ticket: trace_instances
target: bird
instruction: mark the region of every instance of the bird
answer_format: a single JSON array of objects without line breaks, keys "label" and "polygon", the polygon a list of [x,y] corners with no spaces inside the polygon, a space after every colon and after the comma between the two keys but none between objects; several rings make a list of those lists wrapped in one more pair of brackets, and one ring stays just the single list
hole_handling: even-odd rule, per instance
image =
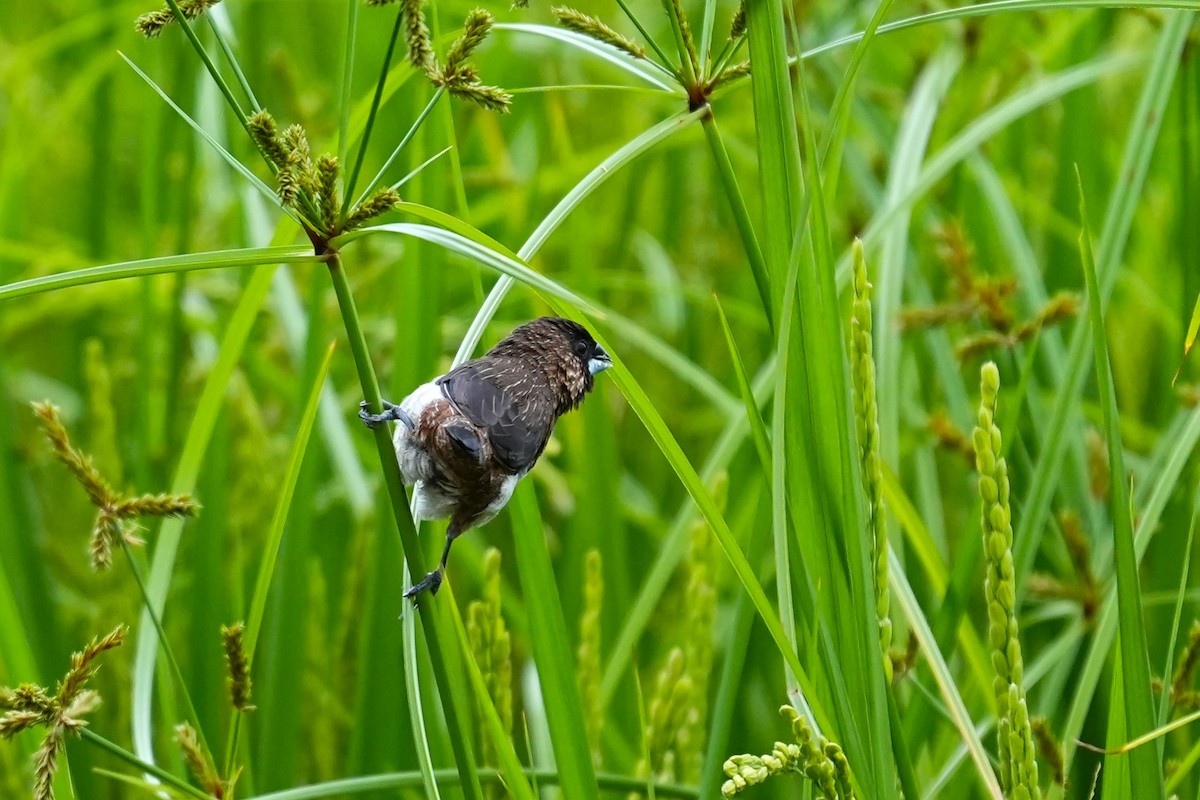
[{"label": "bird", "polygon": [[593,388],[595,376],[613,365],[610,355],[581,324],[565,318],[542,317],[518,326],[483,356],[464,363],[413,390],[399,405],[382,400],[383,413],[371,413],[365,400],[360,404],[359,417],[369,429],[389,421],[398,422],[392,439],[405,486],[414,486],[414,517],[419,520],[450,518],[439,566],[403,594],[414,601],[423,590],[435,595],[442,583],[453,540],[468,530],[491,521],[509,501],[517,483],[532,469],[543,452],[559,417],[578,407]]}]

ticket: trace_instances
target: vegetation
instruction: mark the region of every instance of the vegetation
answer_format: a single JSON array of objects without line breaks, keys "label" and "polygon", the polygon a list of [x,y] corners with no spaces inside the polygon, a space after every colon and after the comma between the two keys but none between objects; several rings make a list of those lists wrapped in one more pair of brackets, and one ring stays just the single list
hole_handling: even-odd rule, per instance
[{"label": "vegetation", "polygon": [[[1190,575],[1195,527],[1200,392],[1186,351],[1196,336],[1200,290],[1200,67],[1192,50],[1193,0],[1007,0],[966,7],[669,0],[482,9],[454,3],[170,0],[161,8],[67,2],[4,9],[0,59],[0,738],[0,797],[118,798],[561,797],[1156,798],[1198,795],[1200,598]],[[546,454],[499,519],[461,539],[442,590],[415,610],[401,595],[441,546],[440,522],[414,525],[385,427],[368,432],[355,417],[484,349],[518,323],[547,312],[583,320],[615,359],[582,411],[564,417]]]}]

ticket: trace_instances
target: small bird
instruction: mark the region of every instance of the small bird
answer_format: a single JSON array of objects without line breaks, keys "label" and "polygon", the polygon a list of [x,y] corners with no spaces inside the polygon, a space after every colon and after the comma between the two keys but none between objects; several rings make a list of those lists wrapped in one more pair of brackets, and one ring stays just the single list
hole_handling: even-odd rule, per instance
[{"label": "small bird", "polygon": [[541,317],[518,327],[480,358],[465,363],[415,390],[398,405],[383,400],[383,413],[371,414],[364,400],[358,415],[371,429],[387,420],[398,421],[393,442],[405,485],[414,487],[414,514],[417,519],[450,519],[440,566],[404,594],[411,599],[423,591],[438,592],[453,540],[467,530],[491,521],[508,502],[518,481],[532,469],[548,442],[558,417],[579,406],[594,384],[594,376],[613,365],[609,355],[583,326],[563,318]]}]

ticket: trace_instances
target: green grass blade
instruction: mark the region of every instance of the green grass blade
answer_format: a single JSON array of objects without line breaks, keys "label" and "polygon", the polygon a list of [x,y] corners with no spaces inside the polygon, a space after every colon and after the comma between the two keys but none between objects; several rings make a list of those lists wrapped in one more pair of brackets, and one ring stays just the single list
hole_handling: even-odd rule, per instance
[{"label": "green grass blade", "polygon": [[773,325],[775,316],[771,295],[771,283],[770,274],[759,243],[742,193],[714,116],[711,112],[703,118],[704,130],[717,167],[717,172],[729,202],[745,250],[768,323]]},{"label": "green grass blade", "polygon": [[246,115],[240,104],[234,96],[232,90],[203,46],[190,22],[180,9],[176,0],[166,0],[167,4],[174,13],[175,20],[203,63],[214,83],[218,87],[233,113],[243,127],[247,124]]},{"label": "green grass blade", "polygon": [[655,407],[638,382],[620,365],[618,357],[614,355],[616,366],[610,373],[617,384],[702,514],[725,554],[739,581],[750,597],[770,636],[804,691],[819,725],[826,731],[835,732],[831,716],[825,712],[815,685],[802,665],[777,615],[711,495]]},{"label": "green grass blade", "polygon": [[[331,343],[319,368],[295,434],[283,477],[280,491],[267,535],[265,549],[259,563],[259,570],[250,604],[244,639],[248,662],[253,664],[272,579],[292,499],[322,396],[322,392],[334,351],[335,346]],[[231,776],[238,746],[239,734],[244,714],[235,710],[231,717],[231,732],[227,739],[222,774]]]},{"label": "green grass blade", "polygon": [[747,19],[751,61],[755,66],[753,85],[754,105],[764,215],[763,248],[768,270],[776,284],[774,306],[780,305],[779,287],[791,255],[793,238],[798,220],[802,182],[799,142],[787,60],[782,6],[778,3],[753,2],[747,4]]},{"label": "green grass blade", "polygon": [[392,223],[359,229],[335,238],[332,245],[339,246],[364,236],[379,233],[389,233],[412,237],[436,244],[523,283],[544,294],[564,300],[576,308],[596,310],[594,305],[558,283],[536,272],[521,262],[456,232],[430,226],[407,223]]},{"label": "green grass blade", "polygon": [[[684,95],[683,90],[678,86],[663,80],[661,74],[667,71],[655,62],[649,60],[643,61],[635,60],[612,47],[575,32],[546,25],[526,23],[502,23],[494,26],[494,30],[535,35],[565,43],[579,50],[609,63],[655,88],[676,95]],[[651,66],[660,68],[657,72]]]},{"label": "green grass blade", "polygon": [[[457,606],[452,603],[448,605],[456,633],[459,640],[461,652],[468,654],[464,664],[473,690],[482,700],[483,721],[501,764],[501,769],[505,778],[505,789],[509,796],[523,800],[533,800],[536,796],[525,775],[517,756],[511,739],[505,730],[493,703],[487,694],[488,690],[480,669],[473,656],[467,633]],[[563,785],[567,786],[570,782],[564,778]]]},{"label": "green grass blade", "polygon": [[[686,552],[688,535],[698,512],[697,505],[688,498],[674,516],[655,561],[627,615],[603,672],[601,684],[601,706],[606,707],[616,691],[619,681],[632,661],[634,648],[648,626],[671,577]],[[707,484],[722,470],[727,468],[747,436],[749,424],[744,413],[737,413],[729,419],[700,470],[700,479]],[[775,360],[769,358],[754,381],[754,394],[760,406],[772,386],[775,367]]]},{"label": "green grass blade", "polygon": [[[1192,18],[1192,14],[1178,14],[1169,19],[1162,33],[1136,108],[1131,117],[1124,151],[1118,172],[1121,182],[1114,190],[1105,213],[1098,249],[1097,272],[1101,299],[1106,300],[1112,289],[1154,149]],[[1050,436],[1043,445],[1015,533],[1014,561],[1018,587],[1024,587],[1039,545],[1052,498],[1053,478],[1060,470],[1070,432],[1077,429],[1071,421],[1078,409],[1076,399],[1081,390],[1091,354],[1088,330],[1080,325],[1073,335],[1067,357],[1067,372],[1056,391],[1058,396],[1049,423]],[[1068,740],[1065,751],[1072,752],[1073,744]],[[1018,588],[1018,602],[1024,592]]]},{"label": "green grass blade", "polygon": [[338,143],[339,161],[343,164],[348,163],[349,133],[355,55],[360,3],[355,0],[346,0],[347,12],[347,19],[342,70],[342,80],[339,97],[339,107],[338,120],[339,124]]},{"label": "green grass blade", "polygon": [[[1081,256],[1087,285],[1089,317],[1096,365],[1096,374],[1111,472],[1110,514],[1113,525],[1118,596],[1119,635],[1122,668],[1124,709],[1130,739],[1153,730],[1155,723],[1146,634],[1143,625],[1138,560],[1134,545],[1129,488],[1118,424],[1119,419],[1104,327],[1103,307],[1095,262],[1092,252],[1082,182],[1080,177]],[[1134,750],[1129,756],[1130,778],[1136,797],[1166,797],[1157,747],[1142,747]]]},{"label": "green grass blade", "polygon": [[769,477],[772,461],[769,435],[757,404],[747,371],[726,316],[719,299],[714,298],[736,376],[752,438],[766,477]]},{"label": "green grass blade", "polygon": [[76,286],[87,285],[122,279],[192,271],[286,263],[312,263],[321,260],[312,253],[311,246],[273,246],[169,256],[110,264],[39,277],[0,286],[0,302]]},{"label": "green grass blade", "polygon": [[584,714],[558,588],[545,540],[544,529],[530,485],[517,488],[510,504],[519,573],[529,619],[529,633],[556,764],[565,796],[576,798],[599,798],[589,743],[584,724]]},{"label": "green grass blade", "polygon": [[[552,233],[557,230],[576,207],[612,175],[642,154],[699,119],[705,112],[701,109],[694,112],[677,114],[639,134],[599,164],[566,194],[530,235],[517,253],[524,261],[531,261]],[[472,322],[456,354],[454,363],[461,363],[467,359],[477,346],[487,325],[491,320],[513,283],[513,279],[506,275],[496,282]]]},{"label": "green grass blade", "polygon": [[395,19],[382,64],[381,71],[362,132],[355,162],[345,186],[341,212],[343,216],[347,213],[365,157],[366,152],[379,108],[383,98],[385,87],[388,81],[391,62],[404,17],[404,6],[397,7]]},{"label": "green grass blade", "polygon": [[[189,494],[194,491],[204,454],[216,423],[230,378],[240,358],[255,320],[269,290],[274,267],[263,267],[255,270],[246,284],[238,304],[226,327],[218,357],[207,377],[171,483],[172,494]],[[143,611],[138,633],[134,658],[132,716],[135,751],[141,759],[153,764],[153,696],[157,651],[157,638],[147,612]],[[170,585],[176,555],[183,530],[183,520],[166,519],[156,535],[148,588],[154,609],[161,617]]]}]

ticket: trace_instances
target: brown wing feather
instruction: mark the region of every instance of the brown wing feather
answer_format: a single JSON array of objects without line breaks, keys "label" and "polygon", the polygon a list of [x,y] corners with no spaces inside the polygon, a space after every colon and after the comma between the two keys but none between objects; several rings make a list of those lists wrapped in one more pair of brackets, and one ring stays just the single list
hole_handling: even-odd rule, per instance
[{"label": "brown wing feather", "polygon": [[520,367],[501,363],[490,364],[473,361],[454,369],[438,380],[443,393],[460,412],[487,433],[495,459],[506,469],[514,473],[522,473],[531,468],[544,449],[554,426],[553,400],[547,388],[526,384],[521,386],[522,392],[515,387],[518,373],[508,374],[507,366]]}]

